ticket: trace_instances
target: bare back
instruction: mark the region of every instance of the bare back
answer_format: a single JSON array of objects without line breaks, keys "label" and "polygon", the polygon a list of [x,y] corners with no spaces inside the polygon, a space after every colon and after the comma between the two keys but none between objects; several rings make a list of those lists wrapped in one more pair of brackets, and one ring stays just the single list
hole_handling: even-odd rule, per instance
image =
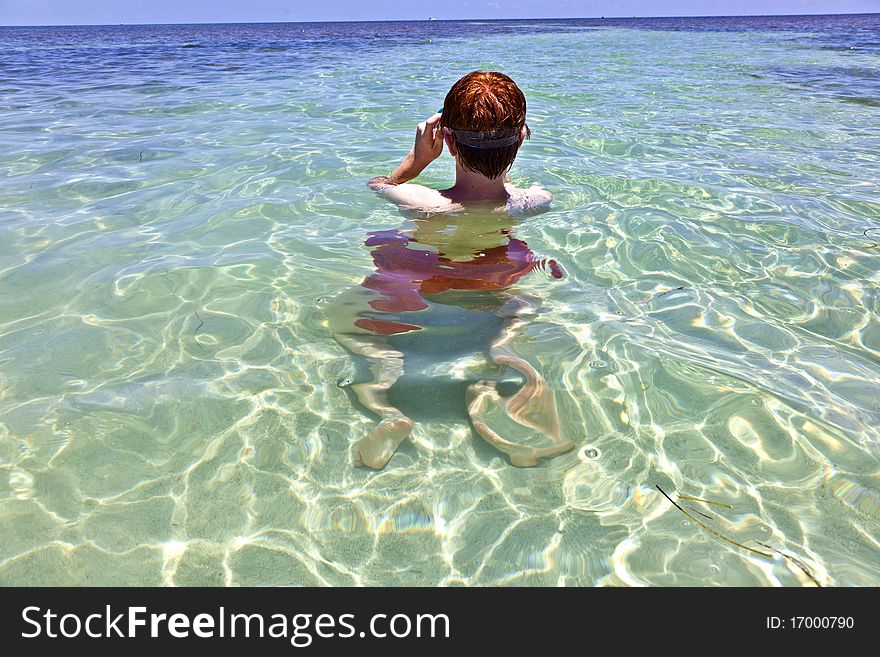
[{"label": "bare back", "polygon": [[424,212],[458,212],[476,205],[479,209],[510,214],[528,214],[543,211],[548,207],[552,199],[551,193],[537,185],[526,188],[520,188],[506,182],[507,199],[472,200],[460,198],[452,188],[447,190],[435,190],[419,184],[405,183],[405,184],[377,187],[377,191],[403,209]]}]

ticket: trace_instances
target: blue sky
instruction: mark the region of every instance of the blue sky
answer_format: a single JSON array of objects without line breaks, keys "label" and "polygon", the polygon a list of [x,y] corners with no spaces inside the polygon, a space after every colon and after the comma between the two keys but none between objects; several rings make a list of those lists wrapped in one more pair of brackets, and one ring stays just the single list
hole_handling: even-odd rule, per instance
[{"label": "blue sky", "polygon": [[432,15],[440,19],[471,18],[505,18],[723,15],[880,12],[880,0],[545,0],[169,0],[0,0],[0,24],[13,25],[155,23],[347,20],[422,20]]}]

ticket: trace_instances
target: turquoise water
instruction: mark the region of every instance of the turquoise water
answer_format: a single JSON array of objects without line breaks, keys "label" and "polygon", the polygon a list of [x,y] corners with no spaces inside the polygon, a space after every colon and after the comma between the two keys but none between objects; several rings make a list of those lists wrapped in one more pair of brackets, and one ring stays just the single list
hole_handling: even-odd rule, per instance
[{"label": "turquoise water", "polygon": [[[880,584],[880,246],[880,18],[856,17],[788,19],[74,28],[0,29],[0,585],[189,585],[681,585],[840,586]],[[449,391],[479,368],[479,349],[462,358],[436,352],[432,372],[408,396],[425,407],[411,435],[381,472],[353,466],[353,448],[377,419],[355,401],[347,384],[361,375],[357,360],[330,331],[333,303],[375,271],[366,241],[371,231],[408,230],[419,223],[368,190],[366,179],[393,169],[411,145],[414,124],[434,112],[457,77],[478,68],[505,70],[528,95],[531,136],[510,174],[517,184],[540,183],[555,194],[550,212],[512,222],[518,239],[565,270],[561,280],[538,270],[515,283],[515,293],[541,302],[511,338],[510,349],[541,371],[555,397],[563,432],[576,449],[530,468],[518,468],[475,433]],[[428,185],[448,185],[454,169],[446,154],[420,178]],[[747,549],[719,539],[694,519]]]}]

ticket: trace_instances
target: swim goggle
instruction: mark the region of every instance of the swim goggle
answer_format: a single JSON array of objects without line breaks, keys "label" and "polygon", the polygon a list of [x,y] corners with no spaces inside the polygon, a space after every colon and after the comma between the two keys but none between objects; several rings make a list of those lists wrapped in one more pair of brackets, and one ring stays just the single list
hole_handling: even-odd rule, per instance
[{"label": "swim goggle", "polygon": [[[476,131],[454,130],[444,127],[444,131],[455,136],[457,144],[480,149],[493,149],[509,147],[519,142],[520,129],[506,129],[487,131]],[[442,106],[437,112],[442,114],[444,109]]]},{"label": "swim goggle", "polygon": [[444,128],[445,131],[454,135],[457,144],[479,149],[495,149],[509,147],[519,143],[520,135],[520,129],[507,129],[483,131],[476,131],[454,130],[448,128]]}]

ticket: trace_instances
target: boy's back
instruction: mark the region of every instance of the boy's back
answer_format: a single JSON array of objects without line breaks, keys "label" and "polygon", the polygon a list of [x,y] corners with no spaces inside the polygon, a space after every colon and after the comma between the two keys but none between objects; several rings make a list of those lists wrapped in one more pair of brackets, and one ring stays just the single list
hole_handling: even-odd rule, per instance
[{"label": "boy's back", "polygon": [[509,197],[505,200],[466,201],[459,200],[448,190],[437,190],[413,183],[394,185],[373,185],[384,196],[403,209],[428,212],[456,212],[469,208],[493,212],[503,212],[511,214],[525,214],[542,210],[548,207],[552,199],[551,193],[537,185],[526,188],[520,188],[508,182],[504,185]]}]

